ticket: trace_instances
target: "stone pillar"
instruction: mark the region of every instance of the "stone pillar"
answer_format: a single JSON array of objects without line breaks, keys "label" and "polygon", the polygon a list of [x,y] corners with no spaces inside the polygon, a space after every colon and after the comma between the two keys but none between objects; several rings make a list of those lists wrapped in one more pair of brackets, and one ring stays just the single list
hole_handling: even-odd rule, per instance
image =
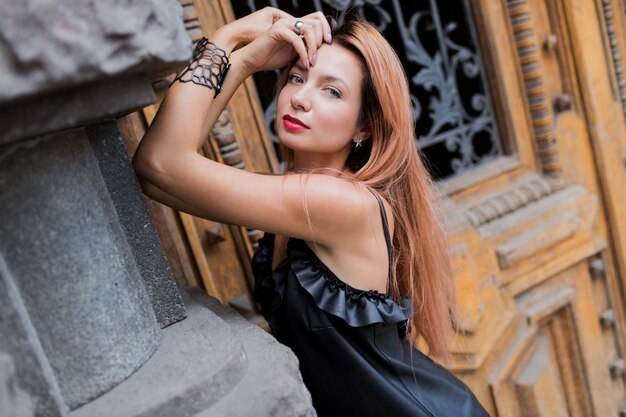
[{"label": "stone pillar", "polygon": [[139,109],[155,100],[150,81],[181,67],[192,52],[183,24],[179,2],[167,0],[58,0],[0,1],[0,165],[0,415],[21,417],[140,416],[314,416],[310,397],[302,382],[294,355],[273,338],[200,292],[181,294],[175,284],[115,122],[114,117]]},{"label": "stone pillar", "polygon": [[0,353],[0,415],[4,416],[21,417],[33,417],[33,405],[30,397],[17,384],[15,376],[15,368],[12,357],[4,353]]},{"label": "stone pillar", "polygon": [[11,276],[3,256],[0,256],[0,358],[4,358],[0,364],[0,411],[2,416],[23,415],[53,416],[66,415],[68,408],[64,401],[52,369],[44,352],[34,327],[31,322],[14,280]]},{"label": "stone pillar", "polygon": [[144,282],[141,278],[116,212],[83,129],[76,129],[5,147],[0,168],[0,251],[5,260],[8,278],[14,281],[68,406],[74,408],[99,395],[126,378],[152,355],[158,346],[159,329]]},{"label": "stone pillar", "polygon": [[150,214],[144,202],[142,194],[121,136],[114,121],[107,121],[99,124],[88,126],[86,132],[92,149],[98,162],[99,169],[135,260],[148,292],[157,321],[163,327],[176,322],[185,317],[185,309],[178,291],[155,229],[152,225]]}]

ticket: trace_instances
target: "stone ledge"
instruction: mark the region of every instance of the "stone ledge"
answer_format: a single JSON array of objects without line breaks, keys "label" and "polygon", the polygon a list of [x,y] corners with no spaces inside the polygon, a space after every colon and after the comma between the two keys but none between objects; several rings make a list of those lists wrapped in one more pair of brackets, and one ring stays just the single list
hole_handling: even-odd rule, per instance
[{"label": "stone ledge", "polygon": [[296,356],[289,348],[279,343],[273,336],[246,320],[232,309],[222,305],[215,299],[196,289],[190,293],[196,300],[216,314],[229,325],[241,340],[248,357],[249,365],[246,373],[237,386],[221,399],[221,401],[205,411],[198,413],[195,417],[316,417],[310,395],[302,380]]},{"label": "stone ledge", "polygon": [[154,416],[203,417],[316,417],[309,393],[302,381],[297,360],[292,351],[279,343],[269,334],[247,321],[234,311],[198,289],[181,291],[189,314],[188,318],[163,329],[161,347],[147,363],[128,379],[103,396],[70,413],[69,417],[150,417]]},{"label": "stone ledge", "polygon": [[95,122],[107,118],[111,118],[132,112],[154,102],[155,98],[151,84],[145,76],[133,76],[128,78],[108,79],[100,82],[83,85],[72,89],[52,94],[42,95],[22,101],[0,106],[0,146],[21,140]]},{"label": "stone ledge", "polygon": [[246,354],[239,338],[228,325],[208,309],[193,301],[186,293],[181,292],[189,315],[186,319],[163,329],[161,345],[152,357],[138,370],[125,381],[95,400],[71,412],[69,417],[133,417],[174,416],[179,417],[192,416],[220,401],[239,381],[247,371],[248,365]]}]

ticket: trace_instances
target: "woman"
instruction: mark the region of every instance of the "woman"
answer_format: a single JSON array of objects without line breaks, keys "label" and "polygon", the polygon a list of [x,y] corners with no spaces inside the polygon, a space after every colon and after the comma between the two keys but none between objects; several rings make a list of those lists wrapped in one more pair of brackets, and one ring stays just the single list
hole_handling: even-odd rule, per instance
[{"label": "woman", "polygon": [[[453,293],[444,235],[435,215],[432,187],[415,150],[408,84],[400,63],[392,48],[375,29],[364,23],[351,21],[335,29],[320,12],[297,19],[279,10],[267,8],[220,28],[208,42],[199,44],[189,68],[178,75],[135,156],[134,165],[145,193],[158,201],[197,216],[267,231],[253,260],[256,282],[255,295],[277,339],[293,349],[300,361],[302,374],[319,416],[487,416],[473,394],[458,379],[412,346],[418,332],[426,341],[433,356],[445,359],[447,338],[452,329]],[[197,153],[205,138],[237,87],[254,72],[285,67],[277,102],[276,128],[290,175],[274,176],[249,173],[208,160]]]}]

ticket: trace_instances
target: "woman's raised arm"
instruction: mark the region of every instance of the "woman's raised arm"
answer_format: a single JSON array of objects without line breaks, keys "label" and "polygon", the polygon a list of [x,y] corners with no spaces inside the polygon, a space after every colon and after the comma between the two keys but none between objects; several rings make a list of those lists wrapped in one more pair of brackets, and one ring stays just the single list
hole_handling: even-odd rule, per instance
[{"label": "woman's raised arm", "polygon": [[[362,191],[345,181],[323,175],[300,176],[296,175],[284,177],[250,173],[211,161],[197,152],[230,98],[245,79],[256,71],[283,67],[296,57],[307,67],[321,43],[330,40],[330,25],[320,13],[297,19],[275,9],[267,8],[223,27],[212,36],[211,40],[229,56],[231,66],[216,97],[213,90],[190,82],[176,82],[172,85],[155,118],[136,152],[133,163],[145,193],[155,199],[180,210],[199,216],[226,223],[237,224],[323,243],[351,230],[362,220],[354,211],[355,207],[363,207]],[[294,31],[294,22],[303,20],[302,37]]]},{"label": "woman's raised arm", "polygon": [[[268,63],[278,68],[285,65],[298,54],[303,61],[307,59],[307,52],[303,43],[295,33],[286,29],[287,21],[296,21],[290,14],[268,7],[222,27],[210,38],[215,47],[208,45],[207,55],[214,53],[215,58],[228,57],[231,65],[223,81],[219,95],[215,95],[215,90],[205,85],[198,85],[194,82],[173,82],[152,124],[143,138],[134,161],[141,175],[142,164],[154,162],[178,153],[197,152],[222,111],[236,90],[245,79],[256,71],[267,69],[262,65]],[[251,46],[242,53],[241,47],[248,45],[263,36],[268,37],[268,32],[272,32],[271,41]],[[225,66],[211,65],[211,61],[203,57],[200,62],[215,72],[225,69]],[[249,55],[255,55],[252,60]]]}]

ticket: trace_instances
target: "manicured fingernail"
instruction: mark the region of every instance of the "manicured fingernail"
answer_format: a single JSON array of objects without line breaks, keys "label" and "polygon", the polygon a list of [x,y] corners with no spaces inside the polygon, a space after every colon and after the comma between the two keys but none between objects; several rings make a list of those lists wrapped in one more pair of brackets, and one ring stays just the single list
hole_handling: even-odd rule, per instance
[{"label": "manicured fingernail", "polygon": [[316,60],[316,54],[314,54],[311,59],[311,66],[315,66]]},{"label": "manicured fingernail", "polygon": [[310,69],[310,63],[308,59],[306,61],[306,66],[307,70]]},{"label": "manicured fingernail", "polygon": [[328,44],[332,43],[332,35],[329,31],[326,35],[326,40]]}]

